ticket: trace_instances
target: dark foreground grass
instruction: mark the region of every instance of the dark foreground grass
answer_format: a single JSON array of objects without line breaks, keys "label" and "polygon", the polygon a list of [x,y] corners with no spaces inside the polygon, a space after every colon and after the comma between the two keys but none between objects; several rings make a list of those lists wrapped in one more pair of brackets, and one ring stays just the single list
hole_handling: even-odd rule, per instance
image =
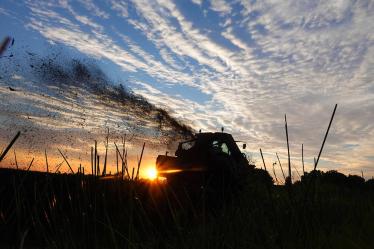
[{"label": "dark foreground grass", "polygon": [[374,190],[372,181],[364,182],[358,178],[317,172],[314,176],[310,174],[291,187],[273,186],[264,171],[256,170],[249,176],[243,188],[230,195],[225,192],[225,201],[208,189],[203,189],[190,193],[182,188],[172,188],[166,185],[142,181],[124,181],[113,178],[104,180],[95,177],[79,175],[52,174],[0,169],[0,246],[11,248],[369,248],[374,248]]}]

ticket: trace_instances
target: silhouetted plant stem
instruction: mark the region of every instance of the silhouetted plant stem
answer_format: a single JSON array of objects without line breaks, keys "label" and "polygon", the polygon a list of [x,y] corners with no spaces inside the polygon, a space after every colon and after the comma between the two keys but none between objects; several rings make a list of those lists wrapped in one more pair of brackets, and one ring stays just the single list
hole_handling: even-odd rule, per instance
[{"label": "silhouetted plant stem", "polygon": [[101,156],[97,155],[97,173],[99,177],[100,175],[100,157]]},{"label": "silhouetted plant stem", "polygon": [[[120,152],[116,143],[114,142],[116,149],[117,150],[119,155],[121,159],[127,174],[130,179],[131,177],[131,176],[128,171],[127,166],[125,163],[125,161]],[[126,154],[127,156],[127,153]]]},{"label": "silhouetted plant stem", "polygon": [[49,168],[47,154],[46,149],[45,148],[45,155],[46,169],[47,173],[49,173]]},{"label": "silhouetted plant stem", "polygon": [[300,179],[301,179],[301,176],[297,169],[295,165],[292,165],[294,168],[296,172]]},{"label": "silhouetted plant stem", "polygon": [[333,120],[337,107],[337,104],[336,104],[333,111],[328,127],[323,140],[318,156],[314,166],[314,170],[316,170],[321,154],[327,137]]},{"label": "silhouetted plant stem", "polygon": [[264,159],[263,154],[261,149],[260,147],[260,152],[263,163],[265,171],[267,171],[266,165]]},{"label": "silhouetted plant stem", "polygon": [[97,175],[97,142],[95,139],[94,144],[94,171],[96,177]]},{"label": "silhouetted plant stem", "polygon": [[66,158],[60,150],[58,149],[59,152],[67,164],[71,172],[74,174],[74,172]]},{"label": "silhouetted plant stem", "polygon": [[119,172],[119,165],[118,162],[119,164],[118,157],[118,152],[116,149],[116,164],[117,176]]},{"label": "silhouetted plant stem", "polygon": [[16,167],[17,171],[19,168],[17,158],[15,149],[14,151],[14,155]]},{"label": "silhouetted plant stem", "polygon": [[276,162],[275,162],[272,164],[273,168],[273,172],[277,185],[279,185],[279,184],[275,170],[274,164],[275,166]]},{"label": "silhouetted plant stem", "polygon": [[276,152],[276,154],[280,167],[284,180],[285,181],[286,181],[286,177],[283,170],[282,165],[279,158],[278,154]]},{"label": "silhouetted plant stem", "polygon": [[2,161],[8,152],[9,150],[13,145],[19,137],[21,133],[19,130],[15,136],[4,150],[0,156],[0,162]]},{"label": "silhouetted plant stem", "polygon": [[303,144],[302,145],[302,163],[303,175],[305,175],[304,159],[304,155]]},{"label": "silhouetted plant stem", "polygon": [[128,177],[130,177],[128,170],[128,166],[127,159],[128,151],[126,148],[124,156],[124,162],[123,166],[126,172]]},{"label": "silhouetted plant stem", "polygon": [[144,141],[143,145],[139,161],[138,162],[137,170],[136,175],[136,180],[138,180],[139,176],[139,172],[141,164],[142,159],[145,146],[145,142]]},{"label": "silhouetted plant stem", "polygon": [[289,184],[293,185],[292,184],[291,171],[291,169],[290,155],[289,144],[288,131],[287,122],[286,113],[285,116],[285,125],[286,135],[287,143],[288,159],[288,178]]},{"label": "silhouetted plant stem", "polygon": [[106,139],[106,146],[105,146],[106,148],[104,160],[103,171],[102,175],[105,176],[106,174],[107,158],[108,147],[109,131],[109,127],[108,129]]},{"label": "silhouetted plant stem", "polygon": [[[122,179],[124,179],[124,169],[126,169],[127,174],[130,179],[130,175],[128,174],[127,165],[127,161],[126,163],[127,158],[126,143],[126,134],[125,134],[122,139],[122,158],[124,158],[124,160],[122,160],[122,165],[121,163],[122,171]],[[126,157],[125,155],[126,153]]]},{"label": "silhouetted plant stem", "polygon": [[91,174],[94,175],[94,166],[93,151],[93,147],[91,147],[91,155],[90,153],[91,159]]},{"label": "silhouetted plant stem", "polygon": [[33,157],[27,169],[27,171],[29,171],[33,163],[34,159]]}]

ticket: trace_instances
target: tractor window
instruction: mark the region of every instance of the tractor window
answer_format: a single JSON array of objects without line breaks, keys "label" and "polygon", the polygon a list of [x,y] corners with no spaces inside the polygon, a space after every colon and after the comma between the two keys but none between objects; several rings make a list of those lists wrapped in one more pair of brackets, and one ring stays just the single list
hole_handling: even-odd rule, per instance
[{"label": "tractor window", "polygon": [[213,148],[218,148],[220,143],[218,142],[220,141],[213,141],[212,146],[213,144]]},{"label": "tractor window", "polygon": [[212,151],[214,154],[218,154],[222,151],[220,149],[220,145],[219,141],[213,141],[212,146]]},{"label": "tractor window", "polygon": [[215,153],[220,154],[218,153],[223,153],[229,155],[231,155],[231,153],[226,143],[223,143],[219,141],[213,141],[212,146],[214,154]]},{"label": "tractor window", "polygon": [[181,142],[181,146],[182,150],[189,150],[195,146],[196,141],[194,140],[190,141],[189,141],[182,143]]},{"label": "tractor window", "polygon": [[225,144],[227,143],[222,143],[221,145],[221,149],[223,153],[230,155],[231,153],[229,150],[227,145]]}]

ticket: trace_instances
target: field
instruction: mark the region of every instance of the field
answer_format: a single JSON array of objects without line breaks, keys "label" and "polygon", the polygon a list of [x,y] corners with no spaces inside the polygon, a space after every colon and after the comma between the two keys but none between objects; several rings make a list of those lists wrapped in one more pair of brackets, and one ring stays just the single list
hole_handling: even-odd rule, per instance
[{"label": "field", "polygon": [[1,247],[10,248],[374,248],[374,222],[374,188],[373,179],[366,182],[360,177],[344,175],[333,171],[325,173],[317,171],[313,174],[306,174],[301,181],[289,186],[274,186],[270,177],[264,170],[254,169],[242,187],[221,198],[204,189],[192,193],[183,187],[173,188],[164,183],[159,183],[155,181],[123,180],[113,177],[105,179],[81,174],[55,174],[7,169],[0,169],[0,225]]}]

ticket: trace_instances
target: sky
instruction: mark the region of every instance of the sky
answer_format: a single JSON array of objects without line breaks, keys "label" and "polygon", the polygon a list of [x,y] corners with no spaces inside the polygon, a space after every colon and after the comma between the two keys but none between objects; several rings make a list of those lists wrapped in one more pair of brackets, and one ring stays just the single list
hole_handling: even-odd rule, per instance
[{"label": "sky", "polygon": [[[20,143],[18,150],[26,152],[32,147],[39,151],[46,146],[65,144],[65,152],[73,157],[78,154],[84,144],[88,149],[94,139],[105,134],[106,127],[128,119],[140,114],[131,113],[125,117],[120,110],[102,103],[78,85],[62,86],[49,79],[39,77],[29,65],[34,60],[42,61],[53,56],[64,66],[70,63],[70,58],[79,59],[89,63],[97,71],[104,72],[109,85],[122,84],[154,105],[168,111],[172,117],[198,131],[220,131],[222,127],[236,139],[247,142],[246,152],[261,166],[259,147],[264,153],[265,161],[269,165],[276,161],[276,151],[286,166],[287,150],[283,116],[287,114],[292,165],[301,172],[301,144],[303,144],[306,169],[311,170],[313,158],[317,156],[335,104],[338,108],[319,165],[322,170],[337,170],[347,174],[363,174],[367,179],[374,175],[374,2],[341,0],[329,1],[292,1],[200,0],[96,1],[90,0],[68,1],[15,1],[3,0],[0,4],[0,37],[11,36],[16,41],[0,59],[2,75],[0,82],[2,101],[1,128],[7,131],[16,125],[33,129],[35,134],[47,132],[59,134],[59,140],[35,146],[37,138]],[[150,137],[155,141],[159,133],[149,132],[141,127],[149,127],[154,113],[142,122],[127,126],[139,128],[135,133],[144,140]],[[149,156],[150,163],[165,146],[156,146]],[[75,90],[75,95],[57,93],[61,87]],[[86,123],[79,127],[78,119],[87,108]],[[3,145],[11,136],[10,131],[1,136]],[[40,114],[44,112],[55,113],[54,120]],[[61,141],[67,132],[71,136],[69,143]],[[9,84],[20,91],[8,91]],[[122,126],[117,129],[120,135]]]}]

